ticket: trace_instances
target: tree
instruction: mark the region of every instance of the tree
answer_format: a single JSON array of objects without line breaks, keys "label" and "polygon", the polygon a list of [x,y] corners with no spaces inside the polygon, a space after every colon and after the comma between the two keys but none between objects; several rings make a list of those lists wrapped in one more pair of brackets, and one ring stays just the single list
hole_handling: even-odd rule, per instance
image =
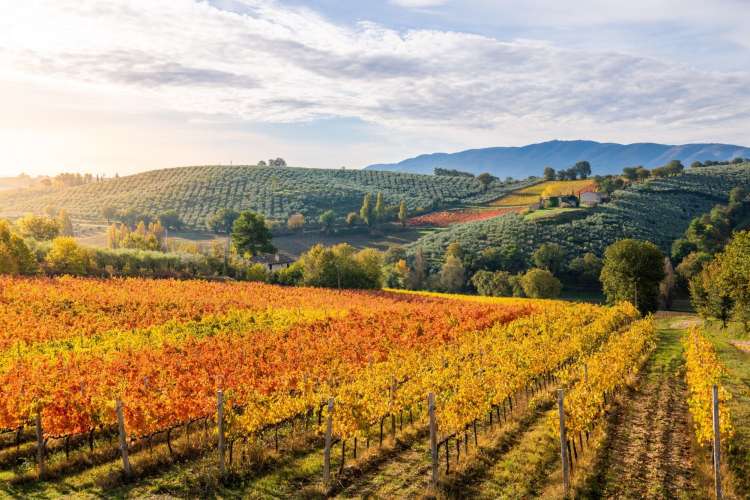
[{"label": "tree", "polygon": [[74,236],[74,230],[72,221],[70,216],[65,209],[61,209],[57,216],[57,222],[59,226],[61,236],[66,236],[70,237]]},{"label": "tree", "polygon": [[267,165],[266,161],[265,160],[261,160],[257,162],[256,166],[261,167],[266,167]]},{"label": "tree", "polygon": [[113,219],[117,216],[118,211],[114,206],[108,205],[101,209],[101,214],[105,219],[108,225],[110,224]]},{"label": "tree", "polygon": [[299,213],[295,213],[290,215],[287,221],[287,228],[293,231],[299,230],[303,228],[305,224],[305,218],[303,214]]},{"label": "tree", "polygon": [[252,256],[264,253],[272,253],[276,250],[271,243],[272,236],[262,215],[250,211],[246,211],[241,213],[234,223],[232,231],[232,241],[239,254],[248,254]]},{"label": "tree", "polygon": [[37,269],[37,263],[31,251],[21,238],[12,233],[9,224],[4,220],[0,220],[0,274],[21,275],[34,274]]},{"label": "tree", "polygon": [[335,288],[376,289],[382,286],[382,256],[376,250],[366,249],[358,252],[348,244],[343,243],[329,248],[319,244],[315,245],[307,252],[301,256],[299,262],[302,269],[302,281],[305,285],[312,286]]},{"label": "tree", "polygon": [[332,228],[335,221],[335,214],[333,210],[328,210],[324,212],[319,216],[319,221],[321,225],[322,225],[326,232],[330,232]]},{"label": "tree", "polygon": [[399,222],[401,223],[402,227],[405,227],[408,216],[407,208],[405,200],[401,200],[399,207],[398,218]]},{"label": "tree", "polygon": [[750,325],[750,231],[743,231],[735,234],[733,238],[713,261],[705,265],[701,273],[692,279],[690,288],[692,301],[699,313],[706,318],[713,317],[721,319],[725,326],[729,316],[743,325],[746,333]]},{"label": "tree", "polygon": [[547,270],[541,269],[531,269],[523,275],[520,281],[522,287],[525,295],[532,298],[554,298],[558,297],[561,291],[562,287],[561,283],[552,273]]},{"label": "tree", "polygon": [[453,256],[459,259],[463,259],[464,253],[462,248],[459,242],[453,242],[450,243],[446,249],[445,253],[445,257]]},{"label": "tree", "polygon": [[729,196],[729,201],[730,205],[733,204],[740,204],[744,202],[748,196],[748,192],[745,188],[740,186],[736,186],[730,191]]},{"label": "tree", "polygon": [[176,210],[169,210],[162,213],[158,216],[158,220],[163,227],[169,230],[176,231],[180,230],[184,225],[179,215]]},{"label": "tree", "polygon": [[638,166],[635,170],[635,174],[638,181],[644,181],[650,177],[651,176],[651,172],[647,169],[641,166]]},{"label": "tree", "polygon": [[511,282],[512,275],[505,271],[499,271],[493,272],[480,270],[471,277],[471,283],[480,295],[489,296],[500,296],[507,297],[513,295],[513,286]]},{"label": "tree", "polygon": [[360,218],[366,225],[371,226],[373,222],[373,210],[371,202],[371,196],[368,192],[364,196],[362,205],[359,214]]},{"label": "tree", "polygon": [[627,180],[631,181],[635,181],[638,177],[637,171],[637,167],[626,167],[624,168],[623,169],[623,175]]},{"label": "tree", "polygon": [[378,192],[376,196],[376,200],[374,210],[375,219],[378,223],[382,223],[385,218],[385,209],[382,192]]},{"label": "tree", "polygon": [[659,306],[663,309],[667,310],[671,309],[674,297],[674,291],[676,287],[676,276],[673,267],[669,258],[665,256],[664,261],[664,270],[665,278],[660,282],[659,289]]},{"label": "tree", "polygon": [[684,238],[680,238],[673,241],[671,248],[671,257],[674,262],[678,263],[682,261],[686,256],[693,252],[697,251],[697,246],[692,242]]},{"label": "tree", "polygon": [[412,271],[409,276],[409,279],[407,285],[410,289],[416,290],[424,287],[427,277],[428,267],[423,248],[419,245],[415,252]]},{"label": "tree", "polygon": [[86,273],[88,265],[88,253],[76,243],[74,239],[70,237],[58,237],[53,240],[50,250],[46,257],[46,263],[49,269],[54,273],[59,274],[82,275]]},{"label": "tree", "polygon": [[58,221],[44,216],[39,216],[31,214],[27,214],[16,222],[16,226],[21,236],[28,238],[32,238],[38,241],[47,241],[52,240],[60,234],[60,227]]},{"label": "tree", "polygon": [[658,305],[659,284],[664,278],[663,254],[652,242],[630,239],[626,239],[614,243],[607,248],[604,257],[604,263],[600,278],[609,303],[615,303],[621,301],[630,301],[644,314],[655,311]]},{"label": "tree", "polygon": [[346,217],[346,221],[347,225],[352,226],[356,225],[359,221],[359,215],[355,212],[350,212]]},{"label": "tree", "polygon": [[579,161],[575,164],[574,168],[578,175],[581,179],[585,179],[591,175],[592,169],[590,163],[587,161]]},{"label": "tree", "polygon": [[145,221],[150,218],[145,216],[136,209],[131,207],[122,211],[120,211],[117,215],[120,221],[132,228],[140,221]]},{"label": "tree", "polygon": [[684,257],[676,268],[676,272],[680,280],[681,286],[687,287],[691,279],[702,271],[703,267],[712,260],[712,256],[709,253],[694,251]]},{"label": "tree", "polygon": [[695,161],[691,163],[690,168],[700,168],[704,166],[700,161]]},{"label": "tree", "polygon": [[479,181],[482,186],[483,191],[487,191],[487,190],[489,186],[493,181],[497,180],[497,178],[488,173],[482,173],[476,177],[477,181]]},{"label": "tree", "polygon": [[558,274],[562,269],[565,256],[564,252],[561,246],[555,243],[544,243],[532,254],[532,260],[537,267],[548,270],[554,274]]},{"label": "tree", "polygon": [[223,208],[214,213],[207,221],[207,225],[208,229],[217,234],[227,235],[224,249],[223,275],[227,275],[229,270],[229,257],[230,237],[234,224],[241,214],[231,209]]},{"label": "tree", "polygon": [[577,257],[571,260],[569,267],[570,271],[574,273],[582,281],[590,283],[597,283],[602,269],[603,264],[601,259],[591,252],[588,252],[581,257]]},{"label": "tree", "polygon": [[545,181],[551,181],[555,180],[556,176],[556,172],[554,168],[548,166],[544,168],[544,170],[543,177]]},{"label": "tree", "polygon": [[463,289],[465,282],[465,269],[460,259],[454,255],[448,255],[441,269],[439,279],[440,287],[447,292],[457,292]]}]

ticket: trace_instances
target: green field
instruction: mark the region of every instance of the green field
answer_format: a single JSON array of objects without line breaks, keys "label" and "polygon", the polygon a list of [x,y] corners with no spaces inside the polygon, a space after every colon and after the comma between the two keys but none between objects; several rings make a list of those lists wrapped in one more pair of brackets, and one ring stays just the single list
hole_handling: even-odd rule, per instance
[{"label": "green field", "polygon": [[67,210],[77,220],[102,221],[101,209],[108,205],[122,210],[133,208],[144,214],[153,216],[170,209],[176,210],[188,227],[203,229],[207,218],[221,208],[258,211],[271,219],[285,221],[290,214],[298,212],[315,221],[322,211],[333,209],[341,220],[350,212],[359,210],[365,193],[382,193],[387,205],[396,205],[404,199],[410,211],[440,207],[484,204],[523,184],[494,182],[485,189],[475,178],[438,176],[374,171],[242,166],[197,166],[152,171],[91,184],[66,188],[38,188],[0,192],[0,216],[13,217],[29,212],[40,213],[48,206]]}]

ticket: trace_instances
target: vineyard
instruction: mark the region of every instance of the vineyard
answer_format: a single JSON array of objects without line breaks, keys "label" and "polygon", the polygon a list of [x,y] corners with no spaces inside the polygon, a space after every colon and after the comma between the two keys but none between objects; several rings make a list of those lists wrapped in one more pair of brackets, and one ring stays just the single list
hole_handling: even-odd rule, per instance
[{"label": "vineyard", "polygon": [[[198,467],[205,479],[252,477],[275,462],[281,475],[300,475],[306,488],[331,495],[342,494],[369,481],[368,474],[384,474],[394,453],[415,463],[415,484],[425,491],[473,491],[495,486],[478,496],[534,496],[556,484],[579,488],[613,411],[638,379],[640,371],[658,345],[654,319],[641,317],[628,302],[605,308],[584,303],[391,291],[363,292],[281,287],[257,283],[222,283],[134,279],[100,280],[69,278],[28,279],[0,277],[0,476],[7,486],[6,493],[17,494],[40,482],[70,493],[154,481],[168,470]],[[528,484],[502,482],[459,486],[489,444],[510,429],[543,439],[545,475]],[[697,444],[711,437],[709,387],[721,382],[724,371],[710,342],[695,329],[683,338],[688,392],[683,398],[693,415]],[[731,440],[735,429],[729,411],[730,393],[721,387],[722,439]],[[519,464],[530,458],[520,441]],[[295,453],[316,465],[296,464]],[[559,412],[551,404],[557,394]]]},{"label": "vineyard", "polygon": [[407,225],[417,227],[425,226],[444,227],[454,224],[485,220],[507,214],[512,213],[519,213],[525,210],[523,207],[509,207],[507,208],[471,209],[462,209],[439,211],[426,214],[408,219]]},{"label": "vineyard", "polygon": [[477,253],[489,246],[504,248],[515,247],[528,256],[544,242],[558,243],[571,259],[590,251],[600,256],[608,245],[620,239],[631,238],[652,241],[668,254],[673,241],[682,236],[692,218],[707,212],[717,203],[726,203],[729,191],[736,186],[750,187],[750,164],[688,169],[684,174],[639,184],[614,193],[611,202],[578,214],[575,220],[561,222],[545,223],[544,219],[534,221],[515,214],[510,214],[488,220],[456,225],[423,237],[411,246],[411,252],[420,245],[435,266],[442,262],[444,252],[450,243],[459,242],[466,253]]},{"label": "vineyard", "polygon": [[[374,425],[386,415],[417,415],[427,393],[435,393],[441,435],[455,436],[518,392],[553,376],[555,372],[583,358],[637,315],[630,306],[604,309],[596,306],[508,299],[460,300],[438,296],[381,292],[338,292],[314,289],[289,289],[260,284],[227,284],[136,280],[104,281],[67,278],[39,280],[3,278],[1,285],[2,353],[0,359],[0,426],[19,441],[34,427],[41,433],[48,455],[63,446],[68,457],[72,442],[110,435],[117,426],[116,401],[121,402],[128,440],[148,440],[198,421],[215,418],[217,390],[223,391],[227,439],[234,442],[301,419],[312,431],[323,432],[319,425],[326,417],[325,402],[333,397],[332,431],[338,440],[369,440]],[[66,474],[63,463],[44,471],[52,477]]]},{"label": "vineyard", "polygon": [[323,211],[333,209],[342,219],[349,211],[358,211],[365,193],[382,193],[387,204],[396,206],[404,199],[410,210],[429,209],[436,205],[445,206],[487,203],[519,185],[493,182],[486,189],[476,179],[374,171],[241,166],[197,166],[153,171],[81,186],[42,190],[19,190],[0,192],[0,213],[5,216],[16,216],[29,212],[40,213],[48,206],[65,209],[76,219],[102,221],[102,207],[111,206],[121,210],[133,208],[144,214],[153,216],[174,208],[189,227],[204,229],[207,218],[222,208],[257,211],[272,219],[285,221],[291,214],[299,212],[314,220]]}]

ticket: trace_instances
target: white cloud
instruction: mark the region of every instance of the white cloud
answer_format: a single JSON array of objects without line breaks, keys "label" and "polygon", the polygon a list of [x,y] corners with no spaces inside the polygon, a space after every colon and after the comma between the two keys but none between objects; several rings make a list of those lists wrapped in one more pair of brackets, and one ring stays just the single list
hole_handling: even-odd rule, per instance
[{"label": "white cloud", "polygon": [[434,7],[444,5],[450,1],[448,0],[390,0],[390,3],[403,7],[410,8],[421,8]]},{"label": "white cloud", "polygon": [[[367,21],[352,27],[339,26],[308,9],[286,7],[269,0],[244,0],[242,12],[221,10],[207,3],[184,0],[157,3],[149,0],[28,0],[13,5],[0,20],[0,75],[10,81],[29,82],[50,88],[111,94],[111,105],[129,109],[147,102],[152,111],[229,116],[252,122],[299,122],[325,117],[355,117],[386,128],[423,136],[432,135],[488,139],[503,134],[494,144],[525,140],[519,130],[546,131],[546,135],[590,137],[593,130],[634,137],[634,131],[669,130],[671,136],[693,137],[697,131],[727,130],[721,123],[731,122],[738,131],[750,125],[750,77],[746,71],[733,73],[701,71],[666,61],[606,51],[564,49],[548,43],[526,40],[505,41],[466,33],[430,30],[399,32]],[[436,4],[427,0],[400,0],[400,5]]]}]

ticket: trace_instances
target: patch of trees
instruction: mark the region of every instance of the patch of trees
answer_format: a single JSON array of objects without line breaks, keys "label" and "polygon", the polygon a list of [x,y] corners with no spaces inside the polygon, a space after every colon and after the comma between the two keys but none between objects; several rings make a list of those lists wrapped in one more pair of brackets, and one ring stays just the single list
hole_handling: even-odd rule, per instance
[{"label": "patch of trees", "polygon": [[724,161],[706,160],[702,162],[700,161],[695,161],[689,166],[692,168],[697,168],[713,166],[730,165],[736,165],[746,163],[750,163],[750,158],[735,157],[731,160]]},{"label": "patch of trees", "polygon": [[166,250],[166,230],[158,220],[147,225],[144,221],[140,221],[132,231],[126,224],[113,224],[108,228],[107,235],[107,248],[113,249],[124,248],[155,251],[162,251]]},{"label": "patch of trees", "polygon": [[558,171],[551,167],[545,167],[543,175],[544,180],[550,181],[555,180],[569,180],[586,179],[591,175],[592,169],[590,163],[584,160],[585,161],[579,161],[574,165],[566,169],[561,169]]},{"label": "patch of trees", "polygon": [[730,191],[728,205],[715,205],[711,211],[695,218],[691,221],[683,237],[675,240],[671,248],[671,257],[676,266],[679,287],[687,289],[691,279],[699,273],[707,263],[711,261],[714,255],[723,249],[730,239],[735,228],[750,216],[750,200],[747,189],[738,185]]},{"label": "patch of trees", "polygon": [[286,167],[287,165],[286,161],[282,158],[272,158],[267,161],[261,160],[257,163],[257,167]]},{"label": "patch of trees", "polygon": [[691,300],[699,314],[706,319],[715,319],[720,320],[725,328],[730,319],[742,324],[745,332],[749,332],[750,320],[750,232],[744,231],[735,234],[725,248],[696,275],[690,281]]},{"label": "patch of trees", "polygon": [[449,169],[436,167],[434,170],[434,175],[438,176],[459,177],[464,177],[473,178],[474,174],[453,169]]}]

